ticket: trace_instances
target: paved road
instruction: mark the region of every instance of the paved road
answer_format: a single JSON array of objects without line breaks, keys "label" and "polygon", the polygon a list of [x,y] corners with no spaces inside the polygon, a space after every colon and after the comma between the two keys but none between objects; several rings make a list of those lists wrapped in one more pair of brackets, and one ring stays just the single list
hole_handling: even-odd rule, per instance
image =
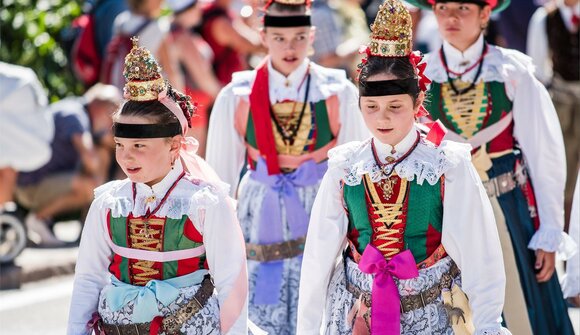
[{"label": "paved road", "polygon": [[53,278],[24,285],[20,290],[1,291],[0,296],[0,334],[41,335],[61,335],[66,334],[66,328],[69,306],[72,292],[73,276],[65,276],[67,277]]}]

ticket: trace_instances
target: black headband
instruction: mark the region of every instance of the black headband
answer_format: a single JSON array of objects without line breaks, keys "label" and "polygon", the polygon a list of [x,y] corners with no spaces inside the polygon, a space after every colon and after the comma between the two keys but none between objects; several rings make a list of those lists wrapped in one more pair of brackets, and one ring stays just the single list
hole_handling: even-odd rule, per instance
[{"label": "black headband", "polygon": [[390,80],[376,81],[359,81],[359,96],[382,96],[404,94],[416,95],[419,91],[418,78],[407,78],[405,79]]},{"label": "black headband", "polygon": [[282,16],[278,16],[264,15],[264,27],[278,27],[283,28],[294,27],[311,26],[311,15]]},{"label": "black headband", "polygon": [[115,137],[124,138],[159,138],[172,137],[181,134],[181,127],[179,123],[159,124],[133,124],[119,123],[115,122],[113,125],[113,133]]}]

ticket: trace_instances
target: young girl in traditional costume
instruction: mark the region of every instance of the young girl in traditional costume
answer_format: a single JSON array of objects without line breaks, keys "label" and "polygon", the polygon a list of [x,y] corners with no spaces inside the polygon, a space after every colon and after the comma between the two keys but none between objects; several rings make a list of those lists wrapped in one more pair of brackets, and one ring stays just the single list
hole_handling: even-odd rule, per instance
[{"label": "young girl in traditional costume", "polygon": [[[236,73],[232,82],[218,95],[210,121],[207,160],[223,180],[231,185],[233,194],[238,191],[238,215],[246,241],[250,286],[249,319],[271,334],[284,335],[296,334],[296,311],[302,252],[312,203],[325,170],[328,150],[338,143],[365,138],[368,133],[357,109],[356,88],[347,79],[344,71],[325,68],[311,62],[306,56],[313,39],[313,29],[310,24],[309,3],[303,0],[275,0],[267,5],[262,38],[269,51],[269,56],[256,70]],[[238,190],[238,182],[245,158],[250,168]]]},{"label": "young girl in traditional costume", "polygon": [[423,74],[420,54],[411,52],[411,17],[404,5],[398,0],[387,0],[381,6],[371,29],[371,42],[366,50],[368,57],[362,64],[359,80],[360,106],[366,124],[373,136],[365,141],[349,143],[329,151],[329,168],[324,177],[314,204],[304,252],[298,311],[298,334],[330,334],[510,334],[501,324],[505,278],[500,245],[491,207],[481,183],[470,161],[469,146],[447,141],[439,143],[444,129],[436,126],[426,137],[419,132],[414,120],[424,112],[422,105],[428,80]]},{"label": "young girl in traditional costume", "polygon": [[243,240],[232,202],[215,174],[195,153],[197,143],[192,137],[184,137],[194,110],[189,98],[175,90],[161,77],[159,65],[147,49],[137,47],[135,38],[133,48],[126,59],[124,75],[128,82],[125,87],[126,102],[114,117],[114,134],[117,147],[116,154],[117,161],[129,179],[107,183],[95,190],[95,199],[88,214],[81,240],[70,313],[68,334],[88,334],[93,326],[98,334],[202,334],[247,334],[247,282],[245,252]]},{"label": "young girl in traditional costume", "polygon": [[441,121],[449,130],[446,139],[469,143],[472,147],[473,162],[491,201],[500,235],[507,276],[504,316],[507,325],[514,334],[565,335],[573,332],[565,303],[561,295],[554,293],[561,291],[555,271],[555,251],[567,252],[570,238],[563,233],[564,221],[563,195],[566,177],[566,169],[564,145],[557,115],[549,95],[543,85],[534,77],[531,59],[517,51],[489,45],[484,40],[483,33],[492,11],[497,13],[509,5],[509,0],[414,0],[415,5],[433,9],[444,41],[442,48],[426,56],[427,67],[426,73],[433,81],[430,87],[430,99],[426,107],[432,119]]}]

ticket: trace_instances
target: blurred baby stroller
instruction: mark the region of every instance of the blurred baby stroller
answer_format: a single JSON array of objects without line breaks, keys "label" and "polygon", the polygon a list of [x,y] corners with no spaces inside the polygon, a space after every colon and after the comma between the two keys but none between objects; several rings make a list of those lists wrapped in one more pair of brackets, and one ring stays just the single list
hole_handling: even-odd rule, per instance
[{"label": "blurred baby stroller", "polygon": [[10,263],[21,253],[26,246],[27,240],[27,234],[23,222],[16,213],[17,205],[11,202],[4,205],[4,209],[0,214],[0,264]]}]

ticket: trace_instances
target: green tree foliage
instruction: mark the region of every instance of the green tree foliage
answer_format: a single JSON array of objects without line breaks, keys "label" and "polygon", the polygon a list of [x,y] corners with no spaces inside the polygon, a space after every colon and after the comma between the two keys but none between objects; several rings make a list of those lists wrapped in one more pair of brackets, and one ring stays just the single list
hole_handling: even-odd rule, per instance
[{"label": "green tree foliage", "polygon": [[68,66],[68,59],[62,46],[61,31],[70,26],[72,20],[81,14],[81,1],[55,0],[0,0],[0,60],[9,63],[25,66],[34,70],[47,90],[51,102],[66,96],[83,94],[83,86],[74,77]]}]

